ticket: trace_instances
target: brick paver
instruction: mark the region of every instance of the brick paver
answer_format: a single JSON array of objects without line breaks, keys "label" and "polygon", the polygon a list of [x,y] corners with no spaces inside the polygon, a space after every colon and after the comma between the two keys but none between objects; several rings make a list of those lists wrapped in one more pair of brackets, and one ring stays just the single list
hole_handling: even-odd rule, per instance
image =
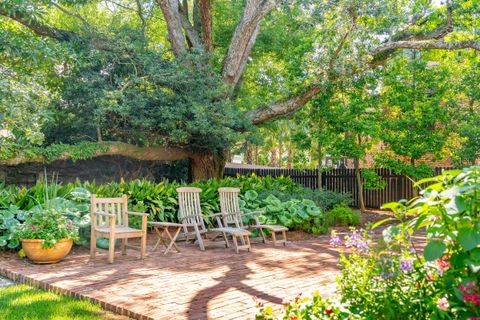
[{"label": "brick paver", "polygon": [[[0,274],[16,281],[27,283],[64,294],[89,299],[102,305],[105,309],[137,319],[253,319],[256,309],[252,297],[256,296],[267,303],[277,306],[281,304],[283,298],[291,297],[300,292],[307,293],[321,288],[322,295],[334,292],[338,253],[328,245],[328,240],[325,235],[315,240],[290,242],[286,247],[274,247],[270,244],[261,244],[254,239],[252,253],[243,251],[237,255],[230,249],[226,249],[219,243],[210,244],[206,251],[202,253],[194,244],[180,245],[181,253],[172,252],[164,256],[158,251],[149,253],[145,260],[137,260],[138,252],[130,249],[126,257],[116,253],[114,265],[107,264],[106,253],[100,253],[94,261],[90,261],[87,248],[77,248],[62,262],[52,265],[35,265],[12,254],[0,253]],[[150,249],[155,237],[149,236]]]}]

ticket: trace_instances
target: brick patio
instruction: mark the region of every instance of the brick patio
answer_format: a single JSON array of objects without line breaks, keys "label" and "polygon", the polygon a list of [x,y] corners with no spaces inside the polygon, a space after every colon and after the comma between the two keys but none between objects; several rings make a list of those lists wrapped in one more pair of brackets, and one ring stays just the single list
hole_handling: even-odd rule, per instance
[{"label": "brick patio", "polygon": [[[252,252],[243,252],[236,254],[230,249],[226,249],[219,243],[211,244],[204,253],[192,244],[180,244],[181,253],[172,252],[165,256],[158,251],[149,253],[146,259],[142,261],[137,259],[138,252],[129,249],[127,256],[116,255],[114,265],[107,264],[105,252],[101,252],[93,262],[89,260],[88,250],[84,248],[77,248],[61,263],[53,265],[35,265],[12,254],[0,253],[0,274],[11,279],[73,296],[86,298],[101,304],[105,309],[137,319],[252,319],[255,313],[255,305],[251,296],[256,296],[270,304],[279,306],[283,298],[291,297],[300,292],[306,293],[322,288],[321,294],[333,293],[335,286],[335,278],[338,270],[336,266],[338,253],[328,245],[328,236],[322,236],[315,240],[295,241],[290,243],[285,247],[274,247],[260,243],[254,239]],[[150,235],[149,240],[151,249],[154,237]]]}]

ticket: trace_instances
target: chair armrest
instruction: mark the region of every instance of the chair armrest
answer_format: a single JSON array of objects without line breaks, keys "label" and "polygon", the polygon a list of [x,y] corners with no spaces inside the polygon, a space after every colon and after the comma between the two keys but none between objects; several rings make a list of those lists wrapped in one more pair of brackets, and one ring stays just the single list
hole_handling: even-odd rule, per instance
[{"label": "chair armrest", "polygon": [[256,211],[246,212],[242,214],[245,215],[251,215],[253,216],[262,214],[265,212],[262,210],[254,210]]},{"label": "chair armrest", "polygon": [[210,214],[209,217],[212,217],[223,216],[226,214],[222,213],[216,213],[214,214]]},{"label": "chair armrest", "polygon": [[148,213],[132,212],[128,211],[127,213],[128,215],[143,216],[147,216],[148,218],[149,214]]}]

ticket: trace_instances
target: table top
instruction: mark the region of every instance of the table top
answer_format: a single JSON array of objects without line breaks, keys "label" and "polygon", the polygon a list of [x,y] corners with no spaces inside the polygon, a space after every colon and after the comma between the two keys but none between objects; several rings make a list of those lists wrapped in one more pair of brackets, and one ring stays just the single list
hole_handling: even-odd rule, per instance
[{"label": "table top", "polygon": [[164,227],[183,227],[183,225],[179,223],[167,222],[148,222],[149,224],[153,226]]}]

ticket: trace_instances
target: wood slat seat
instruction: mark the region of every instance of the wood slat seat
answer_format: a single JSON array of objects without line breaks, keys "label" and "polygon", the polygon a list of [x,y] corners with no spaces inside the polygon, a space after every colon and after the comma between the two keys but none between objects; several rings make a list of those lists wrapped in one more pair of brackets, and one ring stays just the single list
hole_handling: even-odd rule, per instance
[{"label": "wood slat seat", "polygon": [[241,236],[250,236],[251,234],[251,232],[247,230],[239,228],[231,227],[223,227],[219,228],[214,228],[210,229],[211,231],[218,232],[223,232],[234,235]]},{"label": "wood slat seat", "polygon": [[267,225],[261,224],[263,225],[250,225],[247,227],[254,229],[266,229],[277,232],[283,231],[287,231],[289,230],[288,228],[284,226],[274,225]]},{"label": "wood slat seat", "polygon": [[[119,226],[115,226],[114,229],[115,234],[117,235],[121,234],[125,234],[125,237],[138,237],[138,234],[142,235],[142,230],[137,229],[129,227]],[[98,236],[99,234],[100,233],[110,233],[110,229],[111,230],[109,226],[104,226],[100,227],[95,228]]]}]

